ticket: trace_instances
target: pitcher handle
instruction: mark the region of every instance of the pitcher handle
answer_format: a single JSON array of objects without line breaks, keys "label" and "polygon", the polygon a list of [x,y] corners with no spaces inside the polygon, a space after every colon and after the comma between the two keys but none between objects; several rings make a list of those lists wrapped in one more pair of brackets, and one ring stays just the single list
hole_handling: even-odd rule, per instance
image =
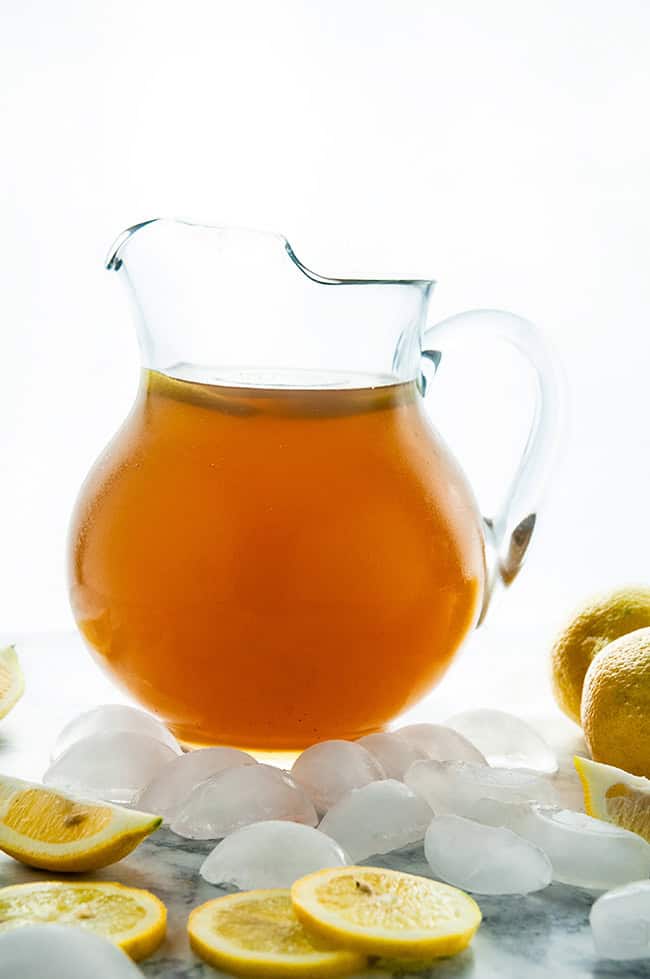
[{"label": "pitcher handle", "polygon": [[486,542],[488,547],[488,578],[483,606],[479,622],[483,620],[496,583],[511,584],[523,564],[537,520],[538,508],[557,448],[558,424],[563,385],[559,367],[538,330],[526,319],[505,311],[487,309],[466,311],[452,316],[425,330],[422,356],[431,361],[437,371],[449,337],[490,344],[496,340],[513,346],[532,369],[535,400],[529,432],[515,476],[495,514],[484,518]]}]

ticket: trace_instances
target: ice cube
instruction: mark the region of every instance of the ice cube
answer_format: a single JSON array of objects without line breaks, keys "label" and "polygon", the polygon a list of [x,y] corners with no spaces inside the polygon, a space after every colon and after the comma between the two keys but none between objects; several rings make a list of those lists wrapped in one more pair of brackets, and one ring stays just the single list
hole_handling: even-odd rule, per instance
[{"label": "ice cube", "polygon": [[560,807],[578,812],[584,812],[584,792],[582,784],[578,775],[573,766],[571,770],[563,766],[552,778],[552,783],[557,796],[557,801]]},{"label": "ice cube", "polygon": [[182,754],[182,748],[166,727],[154,716],[136,708],[125,705],[110,704],[100,706],[75,717],[61,730],[52,749],[51,760],[56,760],[73,744],[86,737],[97,734],[108,734],[120,732],[127,732],[146,735],[160,741],[169,747],[177,754]]},{"label": "ice cube", "polygon": [[317,818],[313,805],[303,790],[286,772],[268,765],[256,764],[227,769],[197,785],[177,812],[171,822],[171,830],[184,838],[199,839],[215,839],[222,838],[247,825],[267,820],[287,820],[311,826],[316,826]]},{"label": "ice cube", "polygon": [[556,755],[540,735],[528,724],[516,716],[499,710],[477,709],[457,714],[446,721],[447,725],[464,736],[482,752],[489,764],[497,767],[516,768],[520,767],[552,774],[558,770],[558,764]]},{"label": "ice cube", "polygon": [[330,808],[319,825],[320,830],[337,841],[355,862],[376,854],[383,854],[422,840],[433,815],[431,808],[403,783],[392,779],[371,783],[361,788],[352,790]]},{"label": "ice cube", "polygon": [[142,979],[142,973],[125,953],[108,940],[82,927],[50,924],[22,925],[0,933],[0,979],[63,979],[88,979],[91,975],[103,979]]},{"label": "ice cube", "polygon": [[131,804],[136,796],[168,762],[177,757],[174,750],[160,741],[143,734],[127,732],[93,734],[75,742],[48,768],[43,777],[45,784],[88,799],[95,799],[124,804]]},{"label": "ice cube", "polygon": [[362,744],[341,740],[327,740],[313,745],[302,752],[294,763],[291,773],[296,782],[302,786],[312,801],[318,812],[324,813],[350,790],[363,787],[371,782],[385,777],[385,772],[380,764]]},{"label": "ice cube", "polygon": [[204,861],[200,869],[201,876],[211,884],[230,884],[242,889],[271,888],[288,888],[297,879],[309,873],[325,868],[345,865],[351,862],[339,844],[319,830],[305,825],[289,821],[270,820],[251,824],[235,831],[220,842]]},{"label": "ice cube", "polygon": [[230,768],[257,764],[256,760],[249,754],[241,750],[227,747],[216,747],[195,750],[175,758],[167,763],[135,798],[134,805],[143,811],[150,812],[169,818],[185,801],[194,787],[211,776]]},{"label": "ice cube", "polygon": [[486,760],[481,752],[470,741],[457,731],[443,725],[423,723],[406,726],[398,729],[393,733],[424,753],[426,757],[433,760],[444,761],[448,760],[469,762],[475,764],[487,764]]},{"label": "ice cube", "polygon": [[602,958],[625,960],[650,958],[650,880],[644,879],[635,881],[609,891],[598,898],[592,906],[590,914],[590,922],[597,953]]},{"label": "ice cube", "polygon": [[491,827],[456,815],[435,816],[425,834],[424,849],[426,858],[433,876],[460,888],[482,894],[525,894],[545,888],[552,880],[552,870],[549,858],[541,849],[508,829]]},{"label": "ice cube", "polygon": [[479,799],[489,798],[507,802],[536,801],[553,804],[557,803],[557,795],[550,776],[522,769],[495,768],[462,762],[416,761],[409,769],[405,777],[406,784],[426,800],[436,813],[451,813],[473,819],[474,807]]},{"label": "ice cube", "polygon": [[605,889],[637,880],[641,876],[650,874],[650,845],[638,835],[611,824],[580,813],[535,803],[506,803],[483,798],[476,803],[473,814],[475,820],[491,826],[507,827],[541,848],[551,860],[554,880],[567,884],[593,889]]},{"label": "ice cube", "polygon": [[374,733],[361,738],[356,742],[366,748],[380,764],[388,778],[402,780],[406,772],[412,763],[417,760],[425,759],[429,756],[418,747],[399,737],[395,734],[387,733]]}]

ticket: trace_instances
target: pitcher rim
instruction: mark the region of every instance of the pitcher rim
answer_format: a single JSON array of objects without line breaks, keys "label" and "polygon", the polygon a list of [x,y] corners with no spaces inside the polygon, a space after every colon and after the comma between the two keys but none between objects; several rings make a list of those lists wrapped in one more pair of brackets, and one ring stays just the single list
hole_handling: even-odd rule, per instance
[{"label": "pitcher rim", "polygon": [[118,271],[122,265],[121,253],[136,232],[149,225],[160,223],[177,224],[210,231],[225,232],[242,232],[279,239],[290,259],[300,272],[315,283],[326,285],[386,285],[418,288],[425,293],[431,290],[436,284],[436,280],[422,277],[335,277],[322,275],[309,268],[299,259],[286,236],[278,232],[244,226],[228,225],[213,225],[182,218],[174,218],[161,216],[139,222],[127,228],[119,234],[110,247],[105,260],[105,268],[110,271]]}]

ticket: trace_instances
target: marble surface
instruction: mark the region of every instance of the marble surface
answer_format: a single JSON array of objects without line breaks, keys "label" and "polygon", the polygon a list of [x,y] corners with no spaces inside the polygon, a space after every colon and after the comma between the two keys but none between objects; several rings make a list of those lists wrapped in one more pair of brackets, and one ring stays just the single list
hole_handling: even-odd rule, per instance
[{"label": "marble surface", "polygon": [[[587,919],[595,894],[556,884],[528,897],[478,897],[484,921],[470,949],[417,975],[440,979],[502,979],[525,976],[530,979],[552,975],[569,979],[650,978],[650,962],[617,962],[596,959]],[[578,731],[553,708],[548,692],[543,654],[547,639],[539,629],[532,634],[496,632],[479,634],[438,691],[404,720],[444,720],[452,711],[477,706],[502,706],[532,720],[559,751],[565,771],[570,771],[570,753],[583,747]],[[105,702],[127,702],[93,665],[75,636],[5,637],[16,640],[26,676],[26,696],[0,727],[0,771],[38,780],[46,766],[49,747],[57,730],[76,712]],[[168,937],[157,953],[141,965],[144,975],[161,979],[203,979],[224,975],[201,963],[189,950],[184,928],[190,909],[224,891],[201,880],[197,870],[213,843],[184,841],[163,828],[123,861],[92,876],[150,889],[164,901],[169,911]],[[421,845],[366,862],[428,875]],[[0,853],[0,885],[50,877],[23,867]],[[375,971],[363,974],[378,979],[389,975]]]}]

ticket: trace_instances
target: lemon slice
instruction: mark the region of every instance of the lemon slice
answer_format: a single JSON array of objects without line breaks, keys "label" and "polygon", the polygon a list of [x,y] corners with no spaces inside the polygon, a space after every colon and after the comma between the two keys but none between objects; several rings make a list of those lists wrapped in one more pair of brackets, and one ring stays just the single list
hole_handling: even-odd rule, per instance
[{"label": "lemon slice", "polygon": [[368,955],[404,959],[428,959],[455,954],[468,945],[480,924],[481,912],[476,902],[465,893],[451,886],[421,877],[386,869],[353,866],[318,871],[295,882],[290,890],[295,914],[308,928],[338,944],[361,951]]},{"label": "lemon slice", "polygon": [[162,823],[160,817],[103,803],[86,802],[41,785],[0,775],[0,849],[21,862],[33,867],[49,870],[77,872],[99,869],[122,859]]},{"label": "lemon slice", "polygon": [[574,763],[581,780],[584,794],[585,809],[588,815],[609,822],[636,833],[650,842],[650,780],[643,777],[630,774],[621,769],[580,757],[575,755]]},{"label": "lemon slice", "polygon": [[24,678],[19,664],[17,655],[13,646],[9,646],[0,650],[0,718],[4,717],[13,708],[24,692]]},{"label": "lemon slice", "polygon": [[93,932],[110,940],[136,961],[151,954],[164,939],[166,924],[166,907],[159,899],[148,891],[127,887],[117,883],[92,881],[72,882],[38,881],[0,888],[0,933],[19,926],[48,923],[77,926]]},{"label": "lemon slice", "polygon": [[335,948],[328,941],[308,934],[294,915],[289,890],[273,889],[237,893],[214,899],[198,907],[189,915],[188,928],[191,947],[196,954],[211,965],[239,975],[264,977],[285,976],[325,977],[345,975],[366,967],[366,958],[354,952]]}]

